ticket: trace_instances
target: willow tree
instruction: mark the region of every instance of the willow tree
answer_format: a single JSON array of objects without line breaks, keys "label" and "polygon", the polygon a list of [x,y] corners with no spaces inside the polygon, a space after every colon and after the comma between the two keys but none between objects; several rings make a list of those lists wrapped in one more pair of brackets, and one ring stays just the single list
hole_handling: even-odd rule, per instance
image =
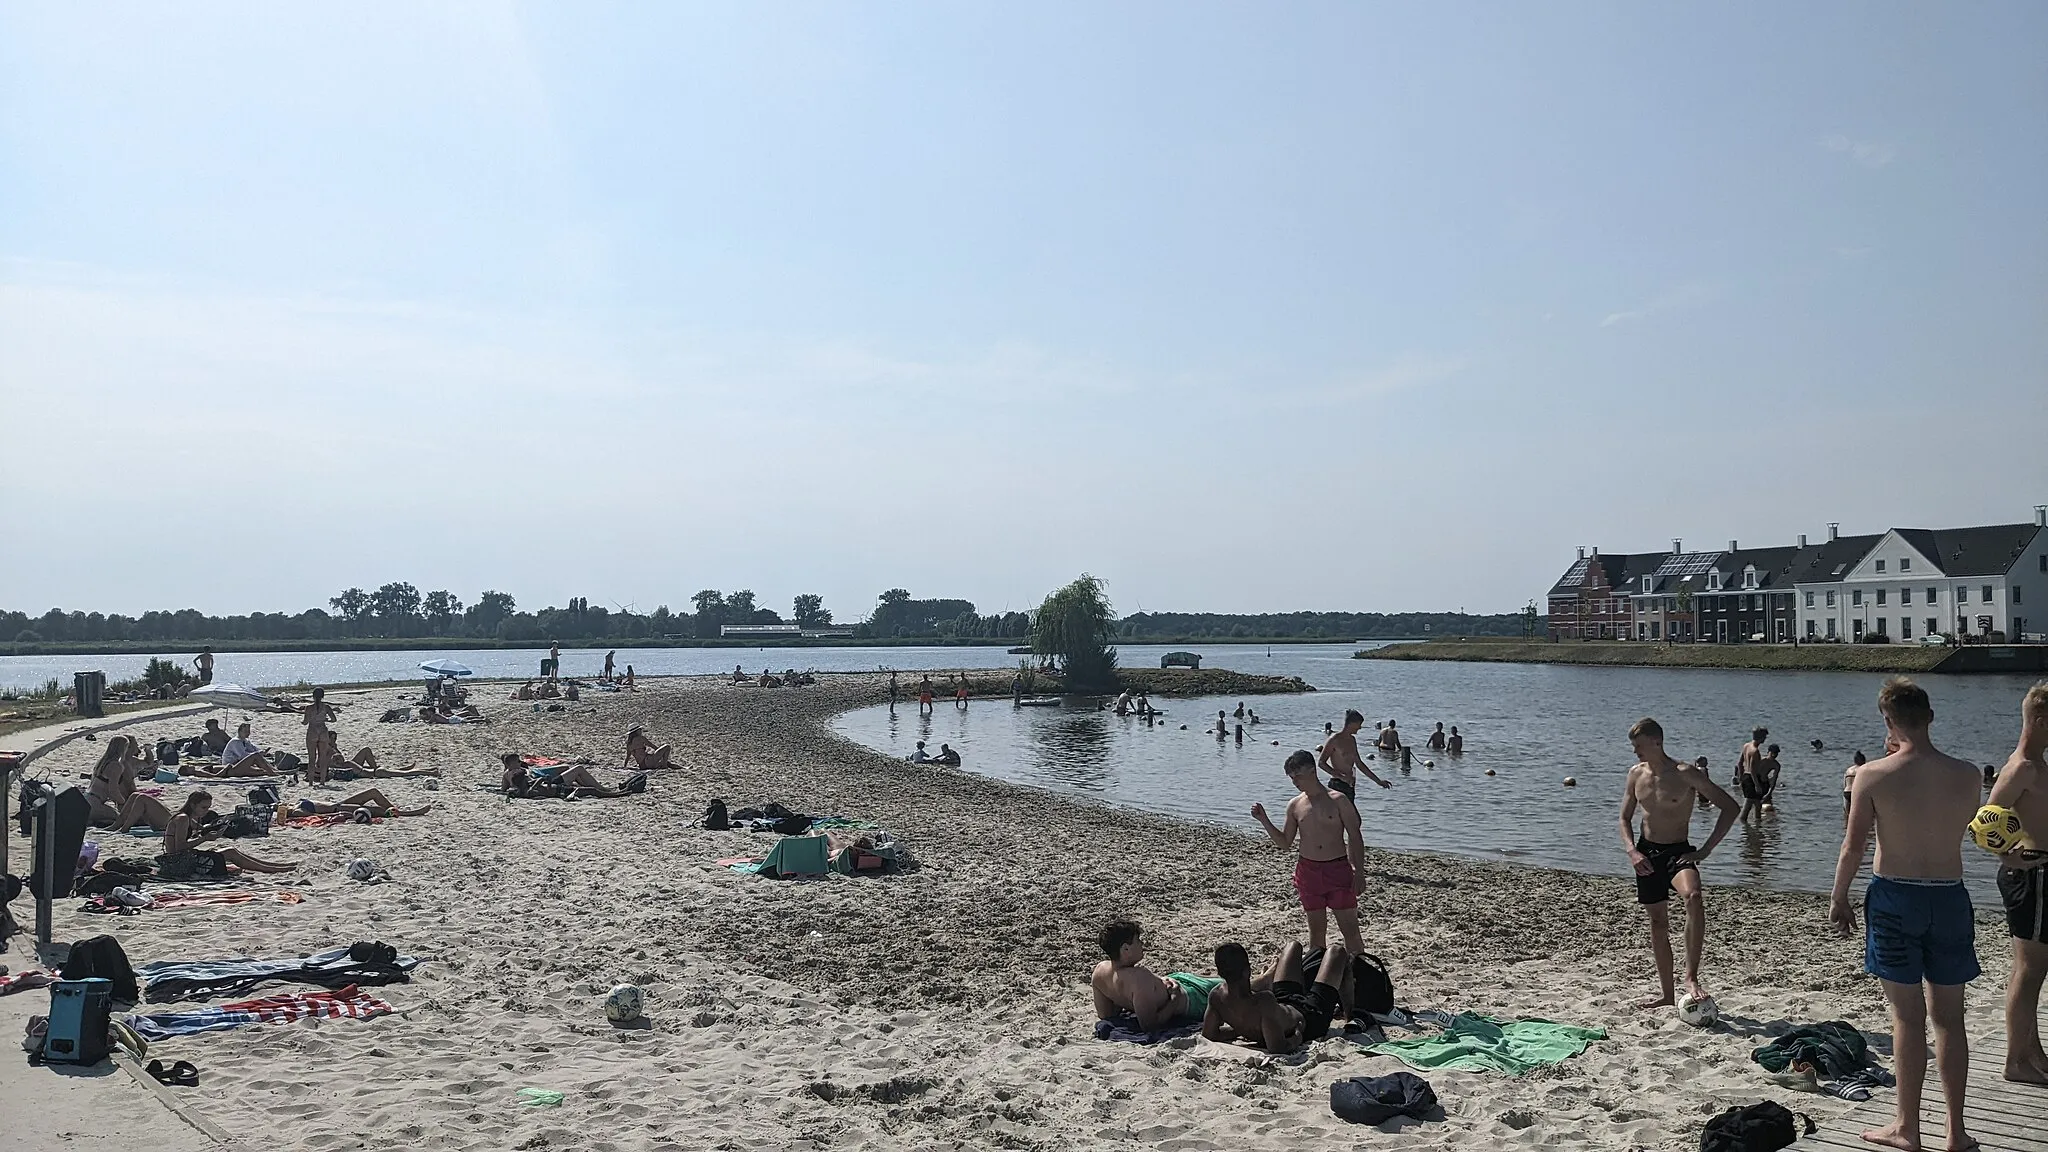
[{"label": "willow tree", "polygon": [[1086,574],[1046,597],[1033,619],[1033,651],[1049,659],[1062,671],[1068,689],[1113,689],[1116,684],[1116,649],[1109,643],[1115,628],[1115,617],[1098,578]]}]

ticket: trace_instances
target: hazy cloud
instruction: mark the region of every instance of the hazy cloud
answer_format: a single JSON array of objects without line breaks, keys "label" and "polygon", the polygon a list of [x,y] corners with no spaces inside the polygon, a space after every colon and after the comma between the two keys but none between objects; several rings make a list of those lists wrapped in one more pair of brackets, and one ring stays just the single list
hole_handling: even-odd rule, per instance
[{"label": "hazy cloud", "polygon": [[1896,159],[1896,149],[1891,143],[1853,140],[1841,134],[1835,134],[1823,138],[1820,142],[1822,147],[1830,151],[1847,155],[1857,163],[1868,168],[1882,168]]},{"label": "hazy cloud", "polygon": [[1687,283],[1668,290],[1636,307],[1609,313],[1599,321],[1599,327],[1607,328],[1642,320],[1661,313],[1699,306],[1710,301],[1718,294],[1712,285],[1701,283]]}]

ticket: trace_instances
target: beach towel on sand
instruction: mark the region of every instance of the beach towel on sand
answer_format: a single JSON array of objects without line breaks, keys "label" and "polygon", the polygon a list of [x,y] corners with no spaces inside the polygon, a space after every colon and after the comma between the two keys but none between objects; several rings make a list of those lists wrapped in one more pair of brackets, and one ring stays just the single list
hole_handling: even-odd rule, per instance
[{"label": "beach towel on sand", "polygon": [[786,837],[778,842],[761,863],[757,871],[759,875],[775,878],[805,875],[824,875],[829,869],[827,839],[824,835]]},{"label": "beach towel on sand", "polygon": [[1533,1069],[1556,1064],[1582,1053],[1591,1042],[1607,1038],[1604,1030],[1582,1028],[1534,1019],[1505,1022],[1468,1012],[1457,1016],[1436,1036],[1413,1039],[1387,1040],[1364,1046],[1364,1050],[1393,1056],[1416,1068],[1479,1071],[1499,1071],[1518,1076]]},{"label": "beach towel on sand", "polygon": [[1844,1021],[1829,1021],[1823,1023],[1796,1027],[1752,1052],[1752,1059],[1769,1072],[1782,1072],[1796,1061],[1812,1065],[1818,1076],[1824,1079],[1841,1078],[1862,1070],[1868,1062],[1867,1043],[1859,1030]]},{"label": "beach towel on sand", "polygon": [[185,1012],[128,1016],[126,1023],[146,1039],[155,1040],[210,1031],[229,1030],[256,1023],[283,1024],[316,1017],[332,1019],[369,1019],[395,1011],[389,1003],[367,995],[352,985],[331,993],[284,994]]}]

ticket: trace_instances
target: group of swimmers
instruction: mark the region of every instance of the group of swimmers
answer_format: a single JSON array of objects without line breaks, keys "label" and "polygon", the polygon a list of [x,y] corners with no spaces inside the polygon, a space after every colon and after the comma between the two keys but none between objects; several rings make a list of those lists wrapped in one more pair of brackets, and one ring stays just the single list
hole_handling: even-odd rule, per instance
[{"label": "group of swimmers", "polygon": [[[1849,891],[1873,838],[1877,848],[1863,904],[1864,968],[1881,982],[1892,1020],[1898,1113],[1892,1124],[1862,1133],[1867,1141],[1907,1150],[1920,1148],[1919,1108],[1926,1072],[1930,1024],[1934,1037],[1934,1061],[1944,1088],[1950,1149],[1974,1148],[1962,1116],[1969,1058],[1963,1016],[1963,987],[1979,976],[1973,908],[1963,880],[1962,840],[1979,810],[1983,778],[1976,766],[1938,751],[1928,735],[1935,714],[1926,691],[1905,678],[1893,678],[1879,692],[1878,709],[1886,727],[1886,756],[1871,762],[1859,755],[1845,779],[1848,812],[1827,917],[1845,937],[1859,928]],[[1698,867],[1749,809],[1708,778],[1702,763],[1682,763],[1666,753],[1662,728],[1646,718],[1629,731],[1638,762],[1629,773],[1618,824],[1621,841],[1637,876],[1637,900],[1646,908],[1661,994],[1645,1006],[1673,1005],[1675,988],[1667,906],[1674,891],[1686,907],[1684,981],[1689,999],[1706,999],[1699,975],[1707,917]],[[2048,1062],[2038,1028],[2039,998],[2048,963],[2048,854],[2035,833],[2022,835],[2001,855],[1997,882],[2014,950],[2006,1000],[2007,1052],[2003,1076],[2012,1081],[2048,1085]],[[2023,829],[2048,829],[2048,682],[2025,693],[2019,742],[1992,786],[1989,803],[2017,814]],[[1746,799],[1760,808],[1775,784],[1777,748],[1763,744],[1769,732],[1758,727],[1739,757],[1737,779]],[[1715,830],[1695,849],[1688,830],[1697,797],[1720,810]]]}]

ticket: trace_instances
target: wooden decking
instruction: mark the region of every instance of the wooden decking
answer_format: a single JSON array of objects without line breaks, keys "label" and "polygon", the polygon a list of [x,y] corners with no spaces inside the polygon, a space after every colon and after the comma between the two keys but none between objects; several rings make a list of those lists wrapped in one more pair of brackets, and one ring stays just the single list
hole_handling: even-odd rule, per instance
[{"label": "wooden decking", "polygon": [[[2002,1078],[2006,1052],[2004,1036],[2000,1035],[1971,1037],[1970,1070],[1964,1116],[1970,1132],[1985,1152],[2048,1152],[2048,1087],[2011,1083]],[[1819,1130],[1798,1145],[1870,1152],[1876,1146],[1860,1140],[1860,1132],[1890,1123],[1897,1107],[1895,1090],[1879,1089],[1872,1098],[1834,1122],[1820,1125]],[[1922,1143],[1927,1150],[1939,1150],[1946,1146],[1945,1100],[1934,1067],[1930,1063],[1921,1109]]]}]

